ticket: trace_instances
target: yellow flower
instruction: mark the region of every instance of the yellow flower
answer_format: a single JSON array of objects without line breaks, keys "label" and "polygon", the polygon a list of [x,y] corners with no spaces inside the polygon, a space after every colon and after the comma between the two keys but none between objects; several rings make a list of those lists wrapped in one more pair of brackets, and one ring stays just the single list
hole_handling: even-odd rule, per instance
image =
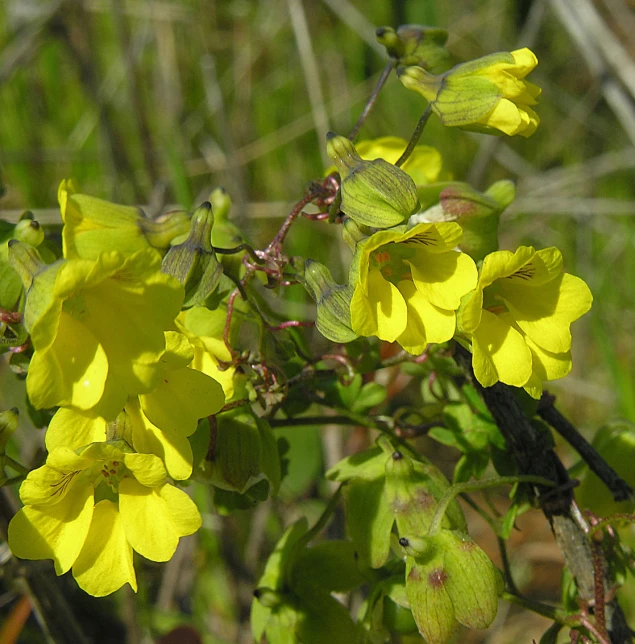
[{"label": "yellow flower", "polygon": [[14,555],[26,559],[53,559],[58,576],[71,569],[80,587],[93,596],[103,596],[111,593],[128,582],[136,592],[137,586],[133,563],[133,550],[153,561],[167,561],[172,557],[181,537],[194,533],[201,525],[200,515],[195,505],[185,493],[166,482],[166,472],[159,458],[153,455],[131,453],[122,441],[115,443],[93,443],[79,454],[66,447],[56,448],[50,453],[46,464],[30,473],[20,488],[20,495],[25,506],[15,515],[9,526],[9,545]]},{"label": "yellow flower", "polygon": [[125,255],[152,248],[165,251],[175,237],[187,234],[190,225],[189,218],[185,212],[169,213],[156,220],[148,219],[140,208],[116,204],[76,192],[71,181],[63,179],[58,190],[58,198],[62,219],[64,223],[62,234],[64,257],[73,258],[96,259],[100,253],[112,249],[116,249]]},{"label": "yellow flower", "polygon": [[9,254],[21,273],[27,292],[24,323],[31,336],[34,351],[27,377],[27,391],[35,408],[70,406],[85,410],[92,409],[109,419],[115,418],[130,395],[149,392],[157,386],[162,373],[160,360],[166,349],[164,330],[170,327],[182,304],[184,290],[175,279],[160,272],[160,256],[153,250],[140,251],[127,257],[116,251],[103,253],[95,260],[61,260],[49,266],[38,264],[23,244],[12,244]]},{"label": "yellow flower", "polygon": [[189,478],[192,472],[192,449],[188,439],[196,430],[199,419],[215,414],[222,408],[225,399],[221,385],[215,379],[193,368],[194,350],[184,336],[175,332],[167,332],[167,351],[161,360],[166,369],[157,388],[147,394],[131,396],[120,414],[113,423],[98,415],[69,408],[60,408],[53,417],[46,433],[46,446],[49,452],[62,446],[77,450],[93,442],[102,442],[111,438],[113,432],[125,440],[139,453],[154,454],[163,461],[168,472],[174,480],[183,480]]},{"label": "yellow flower", "polygon": [[412,353],[421,353],[428,343],[439,343],[451,339],[455,330],[455,313],[463,296],[475,287],[477,276],[475,264],[469,256],[453,250],[461,238],[461,228],[456,223],[421,223],[408,230],[404,225],[376,233],[358,244],[351,268],[349,283],[354,289],[351,305],[351,325],[356,333],[367,336],[375,335],[389,342],[397,341],[403,348]]},{"label": "yellow flower", "polygon": [[236,371],[235,367],[220,368],[220,362],[230,362],[232,357],[222,338],[226,316],[223,310],[216,310],[212,311],[204,307],[195,306],[179,314],[176,321],[178,329],[186,336],[192,345],[194,353],[191,367],[209,376],[221,384],[227,401],[234,397],[234,378]]},{"label": "yellow flower", "polygon": [[458,316],[459,330],[471,339],[475,377],[484,386],[490,386],[499,381],[518,387],[524,387],[534,397],[540,397],[543,381],[564,377],[571,369],[571,341],[570,324],[589,310],[592,303],[592,295],[584,280],[563,272],[563,262],[561,252],[554,247],[537,251],[532,247],[519,247],[515,253],[508,251],[497,251],[485,257],[479,276],[477,288],[463,300]]},{"label": "yellow flower", "polygon": [[419,67],[413,66],[398,70],[399,79],[407,88],[415,90],[428,100],[432,109],[446,126],[458,126],[494,134],[498,130],[510,136],[518,134],[527,137],[534,133],[539,123],[539,116],[529,107],[535,105],[542,89],[522,79],[537,66],[537,58],[529,49],[524,48],[510,53],[504,52],[493,54],[458,65],[442,75],[433,75]]}]

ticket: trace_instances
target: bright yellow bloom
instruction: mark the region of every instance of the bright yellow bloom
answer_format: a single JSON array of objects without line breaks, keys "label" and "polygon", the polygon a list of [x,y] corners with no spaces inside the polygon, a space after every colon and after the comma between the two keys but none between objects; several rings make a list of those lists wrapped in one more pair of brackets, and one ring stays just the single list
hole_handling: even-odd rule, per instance
[{"label": "bright yellow bloom", "polygon": [[[401,168],[410,175],[417,185],[424,185],[442,180],[442,157],[438,150],[433,147],[425,145],[417,145]],[[392,164],[396,162],[407,147],[407,141],[399,137],[393,136],[386,136],[375,139],[358,141],[355,145],[357,152],[362,159],[371,161],[380,158]],[[327,175],[336,170],[336,166],[332,166],[325,171]]]},{"label": "bright yellow bloom", "polygon": [[419,67],[408,67],[398,71],[400,79],[405,86],[418,92],[428,100],[432,109],[446,126],[458,126],[494,134],[496,130],[511,136],[518,134],[527,137],[534,133],[539,123],[539,117],[530,106],[535,105],[542,89],[522,79],[537,66],[537,58],[529,49],[524,48],[510,53],[504,52],[492,54],[456,66],[447,72],[436,76]]},{"label": "bright yellow bloom", "polygon": [[96,259],[102,252],[115,249],[125,255],[152,248],[164,251],[169,247],[172,239],[187,233],[190,225],[189,218],[185,212],[168,213],[157,220],[148,219],[140,208],[115,204],[87,195],[76,193],[71,181],[63,180],[58,188],[58,198],[62,219],[64,223],[62,234],[64,257],[71,258]]},{"label": "bright yellow bloom", "polygon": [[[130,395],[149,392],[158,386],[163,370],[160,360],[166,349],[164,330],[170,327],[182,304],[183,287],[173,278],[160,272],[160,257],[154,250],[145,250],[126,257],[116,251],[101,254],[96,260],[61,260],[49,266],[35,264],[21,271],[32,278],[25,283],[27,294],[24,321],[35,351],[27,375],[27,391],[35,408],[70,406],[85,410],[92,409],[108,419],[114,418],[121,410]],[[15,254],[17,264],[33,258],[12,245],[10,252]]]},{"label": "bright yellow bloom", "polygon": [[389,342],[397,341],[404,349],[415,354],[423,351],[428,343],[444,342],[452,338],[455,330],[455,313],[463,296],[475,287],[478,272],[473,261],[468,255],[453,250],[462,236],[460,225],[453,223],[421,223],[410,229],[402,226],[378,232],[358,243],[348,283],[355,288],[351,303],[351,322],[353,330],[360,335],[369,336],[375,335]]},{"label": "bright yellow bloom", "polygon": [[497,251],[485,257],[479,276],[477,288],[464,299],[458,317],[459,330],[471,338],[475,376],[483,386],[490,386],[499,381],[518,387],[524,387],[534,397],[540,397],[543,381],[564,377],[571,369],[571,341],[570,324],[589,310],[592,303],[592,295],[584,280],[563,272],[563,262],[561,252],[554,247],[537,251],[532,247],[519,247],[515,253],[508,251]]},{"label": "bright yellow bloom", "polygon": [[16,514],[9,526],[9,545],[14,555],[26,559],[53,559],[58,576],[71,569],[80,587],[93,596],[103,596],[111,593],[128,582],[136,592],[137,586],[133,563],[133,550],[153,561],[167,561],[172,557],[181,537],[194,533],[201,525],[200,515],[195,505],[185,493],[166,482],[166,472],[159,458],[153,455],[131,453],[122,440],[115,443],[93,443],[79,454],[66,447],[56,448],[50,453],[46,464],[30,473],[20,488],[20,495],[25,507]]},{"label": "bright yellow bloom", "polygon": [[220,362],[230,362],[232,357],[222,338],[226,316],[224,312],[217,310],[211,311],[204,307],[195,306],[179,314],[176,321],[178,329],[187,337],[191,344],[194,352],[191,367],[209,376],[221,384],[227,401],[234,397],[234,378],[236,371],[235,367],[231,366],[225,369],[220,368]]},{"label": "bright yellow bloom", "polygon": [[163,461],[170,476],[177,481],[189,478],[192,472],[192,450],[188,439],[196,430],[199,419],[215,414],[222,408],[225,398],[220,384],[210,376],[186,365],[192,365],[194,351],[185,337],[177,332],[167,332],[167,350],[161,362],[168,364],[158,387],[150,393],[130,397],[114,425],[101,416],[68,408],[60,408],[53,417],[46,433],[46,446],[49,452],[62,446],[77,450],[91,443],[109,440],[113,431],[128,442],[138,453],[154,454]]}]

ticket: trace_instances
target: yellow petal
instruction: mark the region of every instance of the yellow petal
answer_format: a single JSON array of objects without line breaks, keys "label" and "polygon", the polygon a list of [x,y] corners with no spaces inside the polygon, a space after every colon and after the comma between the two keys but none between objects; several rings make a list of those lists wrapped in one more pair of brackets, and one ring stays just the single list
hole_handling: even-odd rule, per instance
[{"label": "yellow petal", "polygon": [[533,247],[520,246],[514,253],[507,251],[496,251],[487,255],[484,259],[479,275],[479,287],[484,288],[500,278],[511,276],[518,271],[533,258],[536,252]]},{"label": "yellow petal", "polygon": [[8,537],[10,548],[16,556],[25,559],[53,559],[56,573],[60,575],[68,571],[75,561],[82,548],[88,533],[93,513],[94,502],[92,486],[78,486],[75,494],[67,496],[55,505],[34,507],[26,506],[14,516],[9,526]]},{"label": "yellow petal", "polygon": [[452,338],[455,330],[455,314],[451,311],[444,310],[434,306],[418,291],[413,283],[408,281],[399,282],[399,289],[404,297],[408,309],[407,326],[403,333],[397,338],[398,343],[407,351],[414,354],[422,353],[426,347],[428,343],[437,343],[444,342]]},{"label": "yellow petal", "polygon": [[532,353],[533,374],[542,382],[558,379],[564,377],[570,372],[572,365],[571,352],[557,353],[550,352],[545,350],[536,344],[526,335],[525,340]]},{"label": "yellow petal", "polygon": [[368,276],[368,295],[364,294],[362,288],[358,285],[355,290],[351,303],[351,321],[353,330],[360,335],[370,336],[375,335],[381,339],[392,342],[405,330],[407,318],[407,307],[402,295],[394,285],[384,279],[379,270],[370,270]]},{"label": "yellow petal", "polygon": [[399,241],[409,247],[417,248],[432,254],[437,254],[444,253],[453,249],[457,246],[463,236],[463,232],[459,224],[452,222],[430,223],[432,222],[423,222],[414,226],[405,233]]},{"label": "yellow petal", "polygon": [[521,387],[528,381],[532,373],[532,355],[521,334],[513,328],[509,322],[485,310],[482,313],[481,323],[472,336],[473,360],[473,366],[476,378],[485,387],[493,385],[498,381],[514,386]]},{"label": "yellow petal", "polygon": [[180,537],[195,532],[200,526],[200,515],[195,505],[185,493],[168,485],[158,488],[150,489],[131,479],[125,479],[119,486],[119,506],[127,539],[134,549],[148,559],[155,561],[167,561],[173,556]]},{"label": "yellow petal", "polygon": [[158,428],[180,433],[184,436],[188,436],[196,431],[199,419],[217,413],[224,405],[224,394],[220,384],[202,372],[187,367],[165,372],[161,382],[154,390],[147,394],[141,394],[139,398],[144,415]]},{"label": "yellow petal", "polygon": [[171,431],[162,431],[155,426],[142,414],[138,401],[136,403],[130,402],[125,408],[131,422],[132,430],[132,441],[134,449],[140,453],[156,455],[163,461],[168,472],[174,480],[184,480],[190,477],[192,470],[193,455],[190,443],[186,437],[179,433]]},{"label": "yellow petal", "polygon": [[88,413],[83,413],[75,409],[62,407],[54,415],[46,431],[45,442],[47,450],[51,451],[56,448],[65,446],[72,449],[78,449],[93,442],[104,441],[106,437],[106,421],[99,416],[95,417]]},{"label": "yellow petal", "polygon": [[100,597],[108,595],[122,587],[125,583],[129,583],[133,590],[137,592],[137,585],[133,562],[132,547],[128,544],[117,505],[110,501],[104,499],[95,506],[92,523],[84,545],[73,567],[73,575],[79,586],[90,595]]},{"label": "yellow petal", "polygon": [[592,303],[592,295],[586,283],[579,278],[565,273],[560,277],[535,288],[516,285],[508,287],[501,291],[504,301],[518,326],[539,346],[553,353],[563,353],[569,351],[571,344],[570,324],[589,310]]},{"label": "yellow petal", "polygon": [[60,315],[57,337],[47,350],[34,352],[27,376],[27,390],[32,404],[37,408],[48,408],[60,405],[74,406],[80,409],[89,409],[95,406],[102,397],[109,370],[109,364],[105,351],[89,328],[64,312]]},{"label": "yellow petal", "polygon": [[431,255],[421,250],[417,250],[415,258],[408,261],[412,269],[413,280],[418,290],[433,304],[438,307],[449,310],[454,310],[458,309],[462,297],[474,288],[477,282],[477,270],[473,260],[468,255],[455,251],[450,251],[440,254]]}]

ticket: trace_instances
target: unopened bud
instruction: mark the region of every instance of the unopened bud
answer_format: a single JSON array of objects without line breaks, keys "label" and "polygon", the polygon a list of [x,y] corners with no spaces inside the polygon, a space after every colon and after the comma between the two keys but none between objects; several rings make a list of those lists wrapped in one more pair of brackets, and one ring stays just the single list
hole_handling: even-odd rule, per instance
[{"label": "unopened bud", "polygon": [[409,175],[396,166],[382,159],[364,160],[360,157],[351,141],[345,137],[330,132],[327,136],[327,153],[335,163],[341,178],[341,210],[357,223],[377,228],[387,228],[402,223],[418,209],[419,203],[415,183]]},{"label": "unopened bud", "polygon": [[169,248],[172,241],[181,236],[187,234],[190,227],[190,219],[188,215],[185,211],[174,211],[165,214],[154,220],[143,218],[138,218],[137,223],[150,245],[159,250],[164,251]]},{"label": "unopened bud", "polygon": [[214,222],[212,207],[209,202],[204,202],[193,214],[190,224],[190,233],[184,242],[171,248],[167,253],[162,262],[162,272],[172,275],[185,287],[185,299],[184,306],[193,306],[202,304],[209,295],[215,290],[219,283],[222,275],[222,267],[214,253],[211,242],[212,227]]},{"label": "unopened bud", "polygon": [[17,239],[13,239],[8,242],[8,256],[10,264],[19,276],[26,291],[30,288],[36,275],[43,270],[46,266],[36,249],[30,244],[19,241]]},{"label": "unopened bud", "polygon": [[12,435],[16,430],[18,426],[18,422],[19,412],[17,408],[13,408],[11,409],[0,412],[0,457],[4,454],[8,442]]},{"label": "unopened bud", "polygon": [[444,46],[448,37],[448,32],[444,29],[415,25],[401,25],[396,31],[390,27],[382,27],[376,30],[377,41],[385,47],[390,57],[397,59],[400,65],[415,65],[435,72],[443,70],[449,58],[449,53]]},{"label": "unopened bud", "polygon": [[326,338],[334,342],[343,343],[350,342],[359,336],[351,329],[350,312],[350,304],[352,296],[352,291],[348,285],[340,285],[336,283],[327,267],[317,261],[307,260],[304,267],[304,279],[309,293],[317,304],[317,312],[316,327]]},{"label": "unopened bud", "polygon": [[272,609],[283,603],[283,599],[279,592],[266,587],[256,588],[253,594],[260,604],[267,608]]},{"label": "unopened bud", "polygon": [[44,232],[39,222],[28,216],[21,219],[16,225],[13,233],[13,237],[18,240],[29,244],[34,247],[40,246],[44,239]]},{"label": "unopened bud", "polygon": [[370,231],[364,231],[352,218],[346,218],[342,226],[342,238],[351,250],[355,252],[358,243],[369,236]]},{"label": "unopened bud", "polygon": [[407,555],[414,557],[420,557],[427,554],[433,548],[431,540],[425,537],[419,537],[410,535],[399,537],[399,545],[403,548]]}]

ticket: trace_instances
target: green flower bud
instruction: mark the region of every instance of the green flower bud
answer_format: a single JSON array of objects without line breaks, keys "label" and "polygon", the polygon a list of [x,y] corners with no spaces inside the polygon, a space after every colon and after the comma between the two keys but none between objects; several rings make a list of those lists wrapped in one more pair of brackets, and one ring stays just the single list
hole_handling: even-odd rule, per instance
[{"label": "green flower bud", "polygon": [[406,556],[406,591],[413,615],[420,632],[427,642],[442,644],[448,640],[458,623],[477,629],[487,628],[496,616],[501,579],[500,575],[484,552],[464,533],[442,529],[438,535],[425,538],[426,549],[423,555]]},{"label": "green flower bud", "polygon": [[222,221],[228,220],[230,209],[231,211],[232,202],[231,198],[225,188],[221,187],[217,187],[209,195],[208,200],[211,204],[215,215],[216,224]]},{"label": "green flower bud", "polygon": [[416,185],[410,176],[398,167],[382,159],[364,160],[360,157],[351,141],[344,137],[330,132],[327,136],[327,153],[334,162],[341,177],[341,210],[357,223],[376,228],[387,228],[400,224],[417,210],[419,206]]},{"label": "green flower bud", "polygon": [[184,306],[193,306],[203,304],[207,297],[213,293],[220,281],[222,274],[222,267],[214,253],[211,242],[212,227],[214,222],[212,207],[209,202],[205,202],[195,211],[190,223],[190,233],[184,242],[170,248],[162,262],[162,272],[172,275],[185,287],[185,297]]},{"label": "green flower bud", "polygon": [[342,237],[345,242],[354,253],[358,243],[369,236],[352,218],[346,218],[342,226]]},{"label": "green flower bud", "polygon": [[16,225],[13,235],[14,239],[27,243],[34,247],[39,246],[44,240],[44,232],[38,221],[28,217],[20,220]]},{"label": "green flower bud", "polygon": [[399,538],[399,545],[403,548],[407,555],[414,557],[420,557],[430,553],[433,547],[429,538],[409,535],[407,536],[403,536]]},{"label": "green flower bud", "polygon": [[171,243],[177,238],[186,234],[190,228],[190,219],[188,215],[185,211],[173,211],[165,214],[153,220],[140,217],[136,222],[150,245],[159,250],[164,251],[169,248]]},{"label": "green flower bud", "polygon": [[343,343],[349,342],[359,337],[350,327],[350,304],[352,296],[352,289],[347,285],[340,285],[335,282],[328,268],[321,263],[311,260],[306,260],[303,276],[307,290],[317,304],[317,310],[316,327],[326,338],[334,342]]},{"label": "green flower bud", "polygon": [[254,596],[263,607],[273,609],[282,604],[284,600],[280,593],[270,588],[263,587],[255,589]]},{"label": "green flower bud", "polygon": [[17,408],[13,408],[11,409],[0,412],[0,456],[4,455],[7,444],[12,435],[16,430],[18,426],[18,422],[19,412]]},{"label": "green flower bud", "polygon": [[444,29],[415,25],[401,25],[396,31],[390,27],[382,27],[376,30],[377,41],[385,47],[390,57],[398,60],[400,65],[415,65],[434,72],[443,71],[449,59],[449,53],[444,46],[448,37],[448,32]]},{"label": "green flower bud", "polygon": [[42,261],[38,252],[32,245],[13,239],[8,242],[8,256],[10,264],[19,276],[26,291],[30,288],[36,275],[46,268],[46,264]]}]

